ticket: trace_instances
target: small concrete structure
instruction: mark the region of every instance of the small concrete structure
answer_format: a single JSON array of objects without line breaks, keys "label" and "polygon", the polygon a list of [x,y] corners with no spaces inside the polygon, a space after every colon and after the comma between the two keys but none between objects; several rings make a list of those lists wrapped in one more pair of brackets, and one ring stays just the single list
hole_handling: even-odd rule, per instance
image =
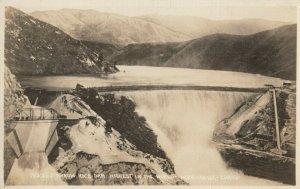
[{"label": "small concrete structure", "polygon": [[47,156],[48,156],[57,142],[58,141],[58,137],[56,129],[59,120],[40,120],[38,121],[20,121],[16,122],[16,125],[12,132],[8,135],[7,140],[13,149],[18,158],[24,153],[41,152],[45,152]]}]

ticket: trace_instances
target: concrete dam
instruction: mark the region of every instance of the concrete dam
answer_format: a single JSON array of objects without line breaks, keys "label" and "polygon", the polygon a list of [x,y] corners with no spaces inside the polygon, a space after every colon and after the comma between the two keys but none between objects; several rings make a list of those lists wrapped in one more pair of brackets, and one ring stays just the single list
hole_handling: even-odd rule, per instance
[{"label": "concrete dam", "polygon": [[[238,171],[228,168],[218,152],[212,141],[212,137],[214,129],[218,122],[234,113],[235,109],[249,98],[260,94],[256,92],[211,91],[193,90],[154,90],[152,91],[136,91],[116,92],[117,95],[124,95],[130,97],[136,104],[136,109],[140,116],[144,116],[151,127],[158,136],[158,141],[171,159],[175,166],[175,171],[190,184],[215,184],[219,183],[228,184],[235,184],[237,180],[245,184],[250,185],[254,181],[263,185],[273,184],[275,182],[244,175]],[[226,175],[229,179],[225,179]]]},{"label": "concrete dam", "polygon": [[[166,88],[147,88],[144,90],[136,90],[136,88],[128,88],[123,91],[119,88],[111,88],[107,93],[113,93],[117,96],[127,96],[135,102],[136,106],[136,110],[139,115],[145,117],[149,126],[158,137],[158,142],[166,152],[174,164],[176,173],[190,184],[238,184],[241,182],[248,185],[254,184],[268,185],[281,184],[276,182],[251,176],[247,176],[236,170],[228,168],[226,164],[222,159],[215,145],[212,141],[212,137],[215,126],[225,118],[233,114],[238,107],[249,98],[262,94],[269,89],[263,88],[252,88],[240,89],[221,87],[215,87],[210,90],[204,87],[198,86],[194,90],[193,86],[181,88],[169,86]],[[10,181],[17,180],[15,170],[27,170],[26,167],[20,167],[20,162],[37,160],[38,163],[36,169],[40,171],[53,168],[47,162],[47,156],[51,151],[57,140],[57,134],[55,130],[57,124],[57,120],[42,120],[38,121],[18,121],[14,131],[8,140],[14,149],[19,158],[14,165],[11,173],[14,177],[9,177],[7,183],[14,183]],[[62,181],[57,177],[53,177],[58,179],[50,182],[59,184]],[[49,119],[55,117],[46,110]],[[98,90],[100,93],[104,92],[107,88]],[[42,141],[36,145],[34,141]]]}]

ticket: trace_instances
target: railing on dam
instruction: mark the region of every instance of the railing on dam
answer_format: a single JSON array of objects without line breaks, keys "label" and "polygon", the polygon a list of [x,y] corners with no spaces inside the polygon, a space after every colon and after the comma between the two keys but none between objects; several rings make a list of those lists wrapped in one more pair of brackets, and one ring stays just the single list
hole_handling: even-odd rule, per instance
[{"label": "railing on dam", "polygon": [[55,110],[50,108],[50,109],[45,108],[41,107],[39,108],[26,108],[22,109],[22,111],[16,116],[14,117],[15,121],[27,121],[44,120],[55,120],[63,118],[60,114],[58,114]]},{"label": "railing on dam", "polygon": [[199,90],[218,91],[227,91],[246,92],[264,92],[268,91],[268,88],[264,87],[257,88],[253,87],[254,88],[248,87],[244,87],[246,88],[241,87],[237,87],[227,86],[223,87],[217,86],[203,86],[183,85],[127,85],[129,86],[123,85],[125,86],[119,85],[121,86],[112,86],[94,87],[100,92],[107,92],[126,91],[146,90]]}]

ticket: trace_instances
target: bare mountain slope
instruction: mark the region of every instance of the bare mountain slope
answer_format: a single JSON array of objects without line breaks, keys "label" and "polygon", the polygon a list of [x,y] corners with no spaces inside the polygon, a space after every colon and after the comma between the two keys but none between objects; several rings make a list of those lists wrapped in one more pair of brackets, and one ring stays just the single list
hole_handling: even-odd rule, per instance
[{"label": "bare mountain slope", "polygon": [[256,34],[243,36],[239,35],[217,34],[207,36],[186,42],[180,43],[154,44],[139,44],[126,46],[119,54],[112,57],[110,61],[116,64],[141,65],[176,67],[193,68],[220,70],[235,71],[260,74],[294,80],[296,79],[296,25],[288,25],[271,30],[260,32]]},{"label": "bare mountain slope", "polygon": [[207,35],[218,33],[224,33],[242,35],[254,34],[255,33],[266,30],[289,24],[290,23],[260,19],[251,19],[229,20],[212,20],[200,17],[186,16],[159,15],[146,15],[138,18],[164,26],[170,29],[190,36],[190,39],[198,38]]},{"label": "bare mountain slope", "polygon": [[79,41],[75,40],[57,28],[49,24],[40,21],[12,7],[6,7],[5,12],[5,63],[11,70],[15,74],[35,75],[38,74],[65,74],[88,73],[116,72],[116,68],[107,62],[99,59],[100,53],[96,53],[88,48]]},{"label": "bare mountain slope", "polygon": [[154,15],[148,15],[136,17],[131,17],[109,13],[103,13],[93,10],[60,9],[62,10],[50,11],[37,11],[30,14],[40,20],[41,20],[51,24],[59,28],[73,37],[80,40],[91,41],[114,44],[123,45],[139,43],[153,43],[176,42],[185,41],[216,33],[224,33],[244,35],[256,33],[261,31],[278,27],[290,23],[258,19],[228,20],[222,21],[212,20],[200,17],[182,16]]},{"label": "bare mountain slope", "polygon": [[183,41],[189,39],[185,35],[156,24],[137,18],[124,16],[115,14],[103,13],[92,10],[81,10],[64,9],[56,11],[43,11],[33,12],[31,15],[41,20],[51,24],[61,29],[76,39],[90,41],[95,41],[105,43],[126,45],[132,43],[155,42]]}]

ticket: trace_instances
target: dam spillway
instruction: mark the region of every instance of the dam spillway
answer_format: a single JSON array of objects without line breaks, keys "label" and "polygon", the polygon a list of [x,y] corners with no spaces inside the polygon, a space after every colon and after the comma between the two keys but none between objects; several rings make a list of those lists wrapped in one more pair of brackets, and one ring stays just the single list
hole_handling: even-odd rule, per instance
[{"label": "dam spillway", "polygon": [[274,184],[274,182],[266,180],[247,176],[240,172],[228,168],[218,152],[216,147],[212,141],[212,134],[215,127],[218,122],[234,113],[236,108],[253,96],[259,95],[262,93],[252,92],[217,91],[199,90],[149,90],[147,91],[130,91],[114,92],[116,98],[123,95],[128,97],[134,101],[136,105],[136,110],[139,116],[144,116],[149,126],[158,137],[158,142],[167,153],[174,165],[177,174],[189,183],[194,185],[201,184],[230,184],[241,183],[251,185],[252,182],[256,184],[259,183],[262,185]]},{"label": "dam spillway", "polygon": [[[228,168],[218,152],[212,141],[213,130],[218,122],[227,117],[233,114],[236,109],[249,98],[258,95],[258,93],[248,92],[201,91],[193,90],[174,90],[170,91],[162,90],[152,91],[135,91],[117,92],[116,95],[124,95],[129,97],[136,103],[136,110],[140,115],[145,117],[149,125],[158,136],[158,141],[174,164],[176,173],[191,184],[215,184],[219,183],[228,184],[237,184],[240,182],[251,185],[254,180],[257,185],[258,182],[263,185],[274,184],[274,182],[262,179],[247,176],[237,171]],[[226,177],[230,177],[230,179],[222,179]]]},{"label": "dam spillway", "polygon": [[44,152],[48,155],[56,143],[58,139],[57,133],[55,129],[58,123],[58,120],[38,120],[40,121],[34,120],[36,121],[17,121],[15,127],[8,137],[7,139],[9,143],[12,147],[19,158],[23,153],[40,152]]},{"label": "dam spillway", "polygon": [[[17,157],[14,161],[6,182],[7,185],[38,184],[42,184],[57,183],[63,184],[58,177],[56,172],[53,167],[49,165],[47,157],[57,142],[58,141],[58,137],[56,129],[59,120],[35,120],[33,121],[19,121],[15,122],[16,126],[7,138],[8,142],[14,151]],[[51,178],[41,178],[41,175],[46,174],[44,173],[51,174]]]}]

